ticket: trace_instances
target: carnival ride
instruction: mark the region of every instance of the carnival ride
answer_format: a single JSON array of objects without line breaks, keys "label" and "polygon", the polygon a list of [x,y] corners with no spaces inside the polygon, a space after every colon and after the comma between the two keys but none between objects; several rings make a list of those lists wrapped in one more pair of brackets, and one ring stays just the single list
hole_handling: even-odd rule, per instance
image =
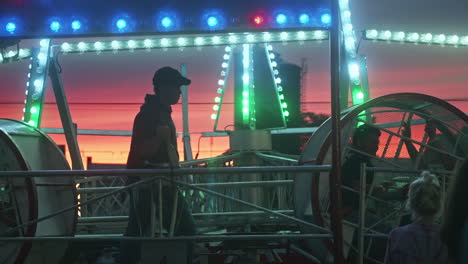
[{"label": "carnival ride", "polygon": [[[231,75],[235,80],[235,130],[229,132],[231,150],[221,156],[193,161],[189,137],[188,120],[184,119],[184,152],[186,160],[180,164],[183,169],[146,171],[144,175],[189,175],[177,181],[192,209],[200,235],[193,239],[219,242],[206,244],[211,253],[223,256],[211,263],[288,263],[288,252],[292,250],[314,263],[341,262],[353,246],[353,236],[363,237],[366,232],[379,233],[371,227],[367,230],[357,221],[343,221],[333,201],[340,188],[333,188],[334,174],[329,169],[338,167],[333,153],[343,160],[348,152],[357,151],[349,145],[349,139],[358,124],[366,123],[379,128],[382,133],[380,149],[374,161],[377,173],[376,182],[393,181],[396,186],[408,183],[420,166],[410,160],[403,147],[402,122],[408,122],[421,135],[427,119],[435,122],[443,148],[434,148],[423,135],[409,139],[419,148],[418,156],[429,155],[446,159],[451,166],[434,163],[441,174],[450,175],[466,154],[468,117],[459,110],[438,98],[417,94],[394,94],[370,100],[365,57],[357,55],[355,33],[352,28],[351,15],[347,1],[340,1],[329,14],[325,5],[313,11],[301,12],[244,13],[239,7],[230,9],[227,16],[218,11],[199,14],[201,26],[192,19],[184,20],[173,12],[158,12],[156,30],[148,23],[138,23],[127,15],[112,18],[111,31],[77,17],[66,23],[56,17],[48,21],[48,28],[22,27],[15,20],[7,21],[1,35],[11,38],[48,36],[40,41],[38,48],[27,49],[13,48],[2,50],[1,63],[31,58],[23,121],[0,119],[2,163],[0,198],[2,214],[0,230],[2,238],[1,261],[7,263],[57,263],[74,255],[67,250],[83,239],[102,241],[119,240],[114,235],[121,234],[125,225],[128,203],[124,185],[125,176],[137,172],[109,170],[83,170],[83,165],[58,66],[57,53],[72,53],[153,50],[184,47],[225,46],[212,117],[215,121],[214,130],[220,132],[217,127],[227,80]],[[271,146],[271,132],[288,131],[286,123],[289,113],[275,56],[271,43],[322,41],[329,39],[332,52],[333,108],[347,108],[349,92],[353,106],[334,116],[318,128],[298,131],[314,132],[300,157],[278,153]],[[42,108],[48,75],[51,80],[75,174],[71,172],[62,152],[40,129]],[[366,30],[365,39],[429,44],[468,46],[468,36],[442,35]],[[257,129],[256,80],[265,80],[272,96],[272,105],[279,117],[279,125]],[[403,200],[387,204],[370,196],[368,204],[384,222],[396,227],[401,221]],[[89,41],[73,39],[79,37],[118,35],[118,39]],[[338,40],[338,24],[330,25],[330,17],[340,17],[343,45]],[[264,63],[263,76],[256,74],[260,64],[254,64],[254,56]],[[186,90],[184,92],[184,116],[187,116]],[[358,250],[363,258],[368,255],[361,246]],[[339,47],[344,51],[338,60],[336,51]],[[338,75],[338,67],[349,70]],[[61,236],[72,245],[60,241]],[[178,242],[161,239],[163,243]],[[301,243],[288,243],[300,239]],[[296,263],[301,260],[289,259]]]}]

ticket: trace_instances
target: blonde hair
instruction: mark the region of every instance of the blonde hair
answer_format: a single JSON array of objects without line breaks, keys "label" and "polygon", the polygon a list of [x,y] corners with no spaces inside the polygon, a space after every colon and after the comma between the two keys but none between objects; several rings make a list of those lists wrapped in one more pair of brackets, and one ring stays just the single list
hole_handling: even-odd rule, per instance
[{"label": "blonde hair", "polygon": [[428,171],[423,171],[420,178],[417,179],[411,183],[409,188],[407,208],[411,210],[414,218],[423,217],[432,217],[436,215],[439,211],[441,206],[441,188],[438,180],[436,176],[432,174]]}]

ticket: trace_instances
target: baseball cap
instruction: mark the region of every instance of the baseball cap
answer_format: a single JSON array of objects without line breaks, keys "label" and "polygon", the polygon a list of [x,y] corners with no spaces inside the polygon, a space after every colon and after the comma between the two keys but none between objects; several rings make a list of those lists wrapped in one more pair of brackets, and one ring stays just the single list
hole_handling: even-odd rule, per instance
[{"label": "baseball cap", "polygon": [[170,83],[176,83],[179,85],[189,85],[191,82],[191,80],[182,76],[180,72],[177,70],[173,68],[169,67],[162,67],[156,71],[153,77],[153,85],[157,86],[158,85]]}]

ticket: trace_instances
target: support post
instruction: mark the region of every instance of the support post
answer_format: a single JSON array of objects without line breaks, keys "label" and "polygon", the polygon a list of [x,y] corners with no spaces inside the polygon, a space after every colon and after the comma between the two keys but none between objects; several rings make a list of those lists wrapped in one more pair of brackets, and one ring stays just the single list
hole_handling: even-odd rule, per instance
[{"label": "support post", "polygon": [[[188,92],[187,85],[186,87],[185,85],[181,87],[182,97],[182,106],[183,128],[183,135],[182,139],[184,148],[184,160],[186,161],[193,160],[193,156],[192,152],[190,135],[189,131],[188,112]],[[187,77],[187,65],[185,64],[181,64],[180,67],[181,72],[182,76]]]},{"label": "support post", "polygon": [[49,74],[52,84],[60,116],[66,139],[72,162],[72,169],[77,170],[83,170],[84,168],[81,157],[79,146],[77,141],[77,137],[76,130],[72,121],[71,115],[68,106],[68,104],[63,86],[62,80],[58,69],[59,69],[58,63],[55,57],[50,59],[49,68]]},{"label": "support post", "polygon": [[365,163],[361,163],[360,166],[360,183],[359,196],[360,200],[359,207],[359,213],[358,236],[358,262],[359,264],[363,264],[364,262],[364,244],[365,222],[366,199],[366,168],[367,168]]},{"label": "support post", "polygon": [[340,51],[340,16],[338,0],[331,0],[332,22],[330,29],[330,48],[331,96],[332,128],[331,132],[332,144],[332,170],[330,176],[330,182],[331,218],[331,227],[333,232],[334,258],[336,264],[344,264],[343,247],[342,218],[341,215],[341,165],[340,115],[340,61],[339,57]]}]

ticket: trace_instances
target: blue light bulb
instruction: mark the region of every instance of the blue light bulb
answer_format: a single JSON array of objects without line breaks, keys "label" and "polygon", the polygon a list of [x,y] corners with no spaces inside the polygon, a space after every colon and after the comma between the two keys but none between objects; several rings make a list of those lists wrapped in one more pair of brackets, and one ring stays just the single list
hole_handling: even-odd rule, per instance
[{"label": "blue light bulb", "polygon": [[52,21],[50,24],[50,29],[55,32],[58,32],[61,26],[59,22],[57,21]]},{"label": "blue light bulb", "polygon": [[9,33],[13,34],[16,29],[16,24],[12,22],[9,22],[5,27],[5,28]]},{"label": "blue light bulb", "polygon": [[165,28],[169,28],[173,24],[172,19],[168,17],[164,17],[161,21],[162,26]]},{"label": "blue light bulb", "polygon": [[283,24],[285,23],[287,19],[286,15],[282,14],[278,14],[276,17],[276,20],[278,24]]},{"label": "blue light bulb", "polygon": [[218,19],[216,17],[212,16],[208,18],[207,21],[208,26],[213,27],[217,26],[218,24]]},{"label": "blue light bulb", "polygon": [[81,22],[78,20],[74,20],[73,22],[72,20],[71,26],[73,30],[74,31],[79,30],[81,27]]},{"label": "blue light bulb", "polygon": [[121,30],[127,27],[127,23],[125,19],[118,19],[116,23],[117,28],[120,30]]},{"label": "blue light bulb", "polygon": [[330,14],[323,14],[321,17],[321,22],[324,24],[330,24],[331,22],[331,18]]},{"label": "blue light bulb", "polygon": [[310,19],[310,18],[308,14],[301,14],[299,17],[299,21],[301,24],[305,24],[309,23]]}]

